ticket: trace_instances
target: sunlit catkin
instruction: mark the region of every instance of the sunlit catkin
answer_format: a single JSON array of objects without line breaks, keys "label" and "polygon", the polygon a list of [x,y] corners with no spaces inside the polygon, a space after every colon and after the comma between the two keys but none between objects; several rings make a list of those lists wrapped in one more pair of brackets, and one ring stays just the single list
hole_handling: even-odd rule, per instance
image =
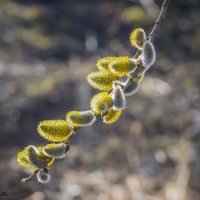
[{"label": "sunlit catkin", "polygon": [[111,95],[113,102],[113,110],[124,110],[126,107],[126,99],[123,91],[121,87],[122,86],[116,85],[118,86],[115,86],[111,94]]},{"label": "sunlit catkin", "polygon": [[37,148],[32,145],[30,145],[27,150],[28,152],[28,160],[29,160],[31,164],[37,168],[43,168],[45,165],[46,164],[44,160],[40,158],[40,153],[37,149]]},{"label": "sunlit catkin", "polygon": [[131,77],[127,82],[125,86],[124,85],[123,89],[125,96],[130,96],[137,92],[139,88],[140,84],[139,82],[134,81],[133,77],[132,79]]},{"label": "sunlit catkin", "polygon": [[133,71],[136,69],[136,64],[133,60],[128,57],[120,57],[122,58],[118,57],[120,58],[116,59],[109,64],[109,68],[111,72],[117,76],[121,77],[124,76]]},{"label": "sunlit catkin", "polygon": [[28,152],[26,147],[25,149],[19,152],[17,156],[17,160],[19,164],[19,165],[25,168],[34,168],[32,169],[36,168],[36,167],[32,165],[32,162],[31,164],[28,158]]},{"label": "sunlit catkin", "polygon": [[71,111],[66,114],[66,121],[73,126],[77,127],[86,126],[90,126],[95,122],[96,118],[95,114],[90,110],[88,111]]},{"label": "sunlit catkin", "polygon": [[101,71],[105,71],[109,70],[108,65],[118,57],[113,57],[115,56],[111,57],[105,57],[98,60],[96,65],[100,72]]},{"label": "sunlit catkin", "polygon": [[154,64],[156,58],[156,54],[155,49],[153,43],[152,43],[148,41],[146,41],[143,46],[143,48],[141,57],[145,67],[147,69]]},{"label": "sunlit catkin", "polygon": [[94,71],[96,72],[92,72],[88,74],[87,79],[88,83],[94,88],[98,90],[107,91],[112,90],[112,83],[113,81],[117,80],[117,76],[115,75],[114,75],[108,71],[103,71],[105,72],[99,71]]},{"label": "sunlit catkin", "polygon": [[130,41],[131,45],[139,49],[140,49],[142,48],[144,43],[146,39],[146,35],[143,29],[138,28],[138,29],[133,30],[130,35]]},{"label": "sunlit catkin", "polygon": [[63,142],[67,140],[74,132],[74,131],[71,125],[70,125],[64,120],[46,120],[39,123],[37,129],[40,136],[49,141],[54,142]]},{"label": "sunlit catkin", "polygon": [[100,92],[102,93],[97,93],[97,94],[93,96],[90,102],[90,105],[91,109],[96,115],[101,114],[105,112],[111,107],[112,107],[113,103],[111,96],[107,93],[109,92]]},{"label": "sunlit catkin", "polygon": [[43,152],[46,156],[58,159],[61,159],[65,157],[66,153],[66,147],[67,145],[63,143],[58,144],[52,143],[54,144],[49,144],[44,147],[43,148]]},{"label": "sunlit catkin", "polygon": [[[30,150],[30,146],[28,146],[23,149],[23,150],[19,152],[17,156],[17,160],[20,166],[21,166],[25,168],[30,168],[34,169],[38,167],[31,163],[29,157]],[[42,147],[40,146],[36,146],[38,147],[33,147],[36,149],[37,157],[39,156],[39,159],[43,160],[46,163],[48,167],[52,165],[53,164],[55,159],[54,158],[50,158],[43,154],[42,149]]]},{"label": "sunlit catkin", "polygon": [[117,121],[121,115],[122,111],[120,110],[116,110],[110,109],[107,114],[103,115],[103,122],[109,124],[111,124]]}]

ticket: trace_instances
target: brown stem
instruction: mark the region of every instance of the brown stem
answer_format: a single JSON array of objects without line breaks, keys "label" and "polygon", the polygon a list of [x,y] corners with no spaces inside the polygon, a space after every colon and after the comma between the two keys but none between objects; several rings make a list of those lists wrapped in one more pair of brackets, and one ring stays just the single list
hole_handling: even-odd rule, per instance
[{"label": "brown stem", "polygon": [[28,182],[32,180],[34,176],[38,173],[40,169],[38,169],[34,171],[29,177],[25,178],[24,178],[20,181],[24,182]]},{"label": "brown stem", "polygon": [[160,13],[151,32],[148,37],[149,41],[153,42],[152,41],[154,40],[159,28],[159,25],[164,21],[166,17],[166,13],[169,5],[170,0],[164,0],[163,4],[162,5]]}]

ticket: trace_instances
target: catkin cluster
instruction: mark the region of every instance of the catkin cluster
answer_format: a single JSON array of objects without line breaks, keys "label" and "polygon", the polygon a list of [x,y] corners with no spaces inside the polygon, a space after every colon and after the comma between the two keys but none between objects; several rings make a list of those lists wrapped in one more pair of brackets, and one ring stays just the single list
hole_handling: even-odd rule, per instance
[{"label": "catkin cluster", "polygon": [[39,123],[37,129],[40,136],[51,143],[44,146],[36,146],[30,145],[26,147],[22,151],[18,153],[17,160],[20,166],[34,170],[34,173],[29,177],[21,180],[25,182],[29,181],[33,175],[37,175],[37,180],[42,183],[46,183],[50,180],[49,169],[56,159],[61,159],[65,157],[69,149],[69,140],[77,131],[80,127],[91,126],[96,120],[96,116],[99,115],[103,122],[107,124],[111,124],[117,121],[121,115],[122,111],[126,108],[126,97],[134,94],[138,90],[146,72],[155,62],[155,50],[153,45],[147,38],[143,29],[135,29],[130,35],[130,42],[133,47],[137,48],[137,52],[134,57],[121,56],[117,57],[106,57],[98,60],[96,66],[97,67],[96,71],[89,73],[87,77],[87,83],[95,89],[100,91],[93,96],[90,102],[90,109],[86,111],[68,111],[64,120],[46,120]]}]

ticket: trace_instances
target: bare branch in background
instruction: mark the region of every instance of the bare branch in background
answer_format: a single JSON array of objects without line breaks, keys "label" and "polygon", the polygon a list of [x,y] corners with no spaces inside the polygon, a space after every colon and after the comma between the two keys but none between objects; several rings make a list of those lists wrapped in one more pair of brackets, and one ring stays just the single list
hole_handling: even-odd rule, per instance
[{"label": "bare branch in background", "polygon": [[151,43],[154,39],[159,29],[159,25],[164,21],[166,17],[166,13],[169,5],[170,0],[164,0],[163,4],[162,5],[160,13],[151,32],[148,37],[149,41],[151,41]]}]

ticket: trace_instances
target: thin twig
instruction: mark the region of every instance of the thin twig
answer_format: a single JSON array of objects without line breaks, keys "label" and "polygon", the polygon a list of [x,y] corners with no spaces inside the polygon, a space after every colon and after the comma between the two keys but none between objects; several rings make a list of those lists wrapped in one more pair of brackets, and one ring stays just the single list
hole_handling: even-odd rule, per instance
[{"label": "thin twig", "polygon": [[24,178],[20,181],[24,182],[28,182],[32,180],[34,176],[38,173],[40,169],[38,169],[34,171],[29,177],[25,178]]},{"label": "thin twig", "polygon": [[166,13],[169,5],[170,0],[164,0],[163,4],[162,5],[160,13],[151,32],[148,37],[149,41],[153,41],[158,31],[159,27],[160,24],[164,21],[166,17]]}]

